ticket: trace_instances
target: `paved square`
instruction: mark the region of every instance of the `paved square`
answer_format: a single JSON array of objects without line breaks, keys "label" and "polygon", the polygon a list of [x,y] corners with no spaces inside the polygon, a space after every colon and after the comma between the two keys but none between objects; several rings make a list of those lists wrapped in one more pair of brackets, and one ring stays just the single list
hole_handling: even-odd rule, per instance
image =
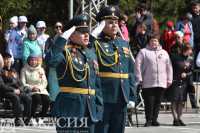
[{"label": "paved square", "polygon": [[[200,114],[196,113],[187,113],[183,114],[183,121],[188,125],[183,127],[180,127],[182,126],[176,127],[172,126],[173,118],[172,120],[172,115],[169,113],[161,113],[159,116],[159,121],[161,125],[162,126],[156,127],[143,127],[144,121],[145,123],[144,114],[140,114],[138,115],[139,121],[139,127],[135,127],[137,126],[135,125],[132,127],[126,127],[125,132],[126,133],[200,133]],[[6,128],[1,127],[0,133],[56,133],[55,128],[54,126],[45,126],[41,127],[20,127]],[[133,120],[135,124],[135,115],[133,115]]]}]

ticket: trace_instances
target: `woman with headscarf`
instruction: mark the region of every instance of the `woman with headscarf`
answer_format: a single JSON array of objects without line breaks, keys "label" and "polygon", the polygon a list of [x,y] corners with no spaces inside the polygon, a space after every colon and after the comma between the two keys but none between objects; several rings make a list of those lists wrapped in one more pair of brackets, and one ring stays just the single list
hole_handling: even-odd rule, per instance
[{"label": "woman with headscarf", "polygon": [[47,86],[47,81],[44,69],[41,66],[39,62],[40,55],[34,54],[32,54],[28,57],[27,64],[22,68],[21,73],[21,80],[24,86],[31,91],[32,95],[32,116],[35,117],[36,117],[36,113],[38,105],[41,104],[42,106],[42,111],[38,114],[41,114],[38,116],[45,117],[48,110],[50,102],[49,98],[49,94],[46,88]]}]

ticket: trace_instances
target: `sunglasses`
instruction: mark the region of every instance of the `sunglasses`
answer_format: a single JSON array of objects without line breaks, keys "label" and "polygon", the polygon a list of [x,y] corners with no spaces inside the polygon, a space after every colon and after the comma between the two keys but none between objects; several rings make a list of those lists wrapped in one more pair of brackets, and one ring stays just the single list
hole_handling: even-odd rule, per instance
[{"label": "sunglasses", "polygon": [[61,26],[55,26],[56,29],[61,28],[63,27]]}]

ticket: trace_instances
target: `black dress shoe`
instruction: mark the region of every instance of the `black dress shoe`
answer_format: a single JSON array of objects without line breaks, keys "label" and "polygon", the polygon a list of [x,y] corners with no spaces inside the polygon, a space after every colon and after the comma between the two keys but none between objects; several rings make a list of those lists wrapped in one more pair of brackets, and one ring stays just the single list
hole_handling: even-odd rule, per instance
[{"label": "black dress shoe", "polygon": [[186,124],[182,122],[184,121],[180,120],[179,119],[180,126],[186,126]]},{"label": "black dress shoe", "polygon": [[157,121],[153,121],[152,124],[152,126],[160,126],[160,123]]},{"label": "black dress shoe", "polygon": [[152,122],[151,121],[147,121],[144,125],[144,127],[147,127],[152,126]]},{"label": "black dress shoe", "polygon": [[199,109],[199,106],[192,106],[192,109]]},{"label": "black dress shoe", "polygon": [[181,126],[180,122],[178,121],[180,120],[174,120],[173,122],[173,126]]}]

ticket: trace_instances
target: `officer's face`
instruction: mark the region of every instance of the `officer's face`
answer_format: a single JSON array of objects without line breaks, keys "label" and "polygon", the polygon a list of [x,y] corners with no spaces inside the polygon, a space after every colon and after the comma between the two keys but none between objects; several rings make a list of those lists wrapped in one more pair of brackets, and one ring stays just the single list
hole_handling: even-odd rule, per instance
[{"label": "officer's face", "polygon": [[105,26],[103,30],[104,33],[109,36],[113,38],[115,37],[118,32],[118,20],[107,19],[106,21],[105,19]]},{"label": "officer's face", "polygon": [[159,40],[156,38],[152,38],[151,40],[150,38],[149,45],[151,48],[157,48],[159,45]]},{"label": "officer's face", "polygon": [[71,35],[70,39],[73,43],[81,45],[85,47],[87,47],[89,43],[89,33],[85,32],[86,33],[82,33],[78,31],[76,31]]}]

